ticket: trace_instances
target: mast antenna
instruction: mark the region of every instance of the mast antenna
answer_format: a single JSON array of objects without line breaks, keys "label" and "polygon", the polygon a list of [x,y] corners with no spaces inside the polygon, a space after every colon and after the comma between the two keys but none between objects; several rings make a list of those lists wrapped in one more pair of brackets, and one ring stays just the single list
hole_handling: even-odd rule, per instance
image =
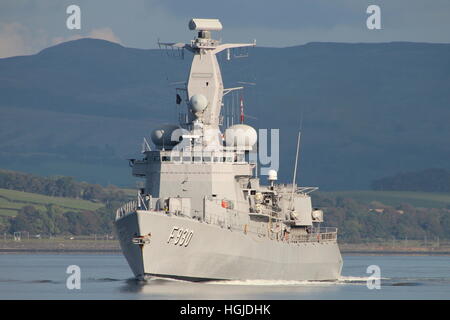
[{"label": "mast antenna", "polygon": [[297,172],[298,160],[300,148],[301,139],[303,120],[303,110],[301,113],[300,126],[298,134],[297,141],[296,155],[294,167],[293,178],[291,196],[291,202],[290,207],[293,211],[294,194],[297,184],[296,183]]}]

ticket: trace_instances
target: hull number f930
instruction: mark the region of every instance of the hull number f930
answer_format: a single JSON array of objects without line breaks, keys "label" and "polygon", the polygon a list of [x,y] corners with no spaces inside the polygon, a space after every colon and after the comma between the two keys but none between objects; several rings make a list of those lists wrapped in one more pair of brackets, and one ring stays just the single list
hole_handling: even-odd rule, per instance
[{"label": "hull number f930", "polygon": [[167,241],[167,243],[172,243],[175,245],[183,246],[183,244],[186,248],[189,244],[193,236],[194,231],[192,230],[180,228],[174,226],[171,232]]}]

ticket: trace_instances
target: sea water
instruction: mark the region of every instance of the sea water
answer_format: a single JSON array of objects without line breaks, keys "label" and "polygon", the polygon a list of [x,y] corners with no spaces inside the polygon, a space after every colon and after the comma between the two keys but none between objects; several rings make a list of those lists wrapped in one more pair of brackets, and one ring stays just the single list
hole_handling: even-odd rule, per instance
[{"label": "sea water", "polygon": [[[344,255],[344,264],[341,278],[336,281],[327,282],[307,281],[275,281],[265,280],[193,282],[156,278],[151,278],[144,282],[135,280],[122,254],[85,254],[0,254],[0,299],[270,299],[437,299],[450,299],[450,256],[365,255]],[[68,289],[74,286],[67,285],[68,278],[74,275],[66,272],[70,265],[79,266],[80,289]],[[379,270],[380,274],[373,274],[373,270]]]}]

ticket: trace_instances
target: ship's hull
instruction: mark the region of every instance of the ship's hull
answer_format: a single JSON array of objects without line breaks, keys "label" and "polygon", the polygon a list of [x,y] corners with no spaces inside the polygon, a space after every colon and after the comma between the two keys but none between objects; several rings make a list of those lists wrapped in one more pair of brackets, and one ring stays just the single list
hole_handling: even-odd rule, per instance
[{"label": "ship's hull", "polygon": [[[201,280],[249,280],[254,279],[277,280],[334,280],[339,278],[342,266],[342,258],[336,242],[308,242],[296,244],[272,240],[250,233],[246,233],[242,230],[231,230],[192,219],[173,216],[167,216],[159,212],[138,211],[126,215],[116,221],[116,228],[122,250],[136,278],[144,278],[148,276],[157,276],[184,279],[196,281]],[[142,245],[133,243],[132,238],[145,235],[149,241]]]}]

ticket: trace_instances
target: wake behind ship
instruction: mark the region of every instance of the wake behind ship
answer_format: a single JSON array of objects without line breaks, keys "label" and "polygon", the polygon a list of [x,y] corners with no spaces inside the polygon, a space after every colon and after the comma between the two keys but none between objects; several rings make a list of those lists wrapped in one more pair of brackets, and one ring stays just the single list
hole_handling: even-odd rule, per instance
[{"label": "wake behind ship", "polygon": [[322,228],[323,212],[312,207],[309,193],[317,189],[313,187],[298,187],[295,182],[291,185],[276,184],[277,174],[275,170],[268,170],[268,186],[261,185],[257,173],[256,163],[251,161],[249,154],[256,151],[258,137],[255,129],[245,124],[241,100],[240,123],[234,124],[224,120],[224,96],[242,88],[224,88],[216,54],[224,51],[229,58],[231,50],[254,46],[256,43],[236,44],[223,44],[211,38],[211,32],[223,29],[220,21],[215,19],[192,19],[189,23],[189,28],[198,32],[197,37],[188,44],[180,43],[160,43],[175,50],[186,50],[194,54],[186,86],[178,89],[177,104],[185,103],[186,113],[180,113],[179,125],[165,125],[152,131],[153,151],[148,145],[143,152],[143,159],[131,161],[133,175],[145,179],[145,187],[139,190],[137,199],[125,204],[117,210],[115,225],[123,253],[136,278],[144,278],[151,276],[168,277],[195,281],[206,280],[245,280],[254,279],[277,280],[334,280],[339,278],[342,266],[342,259],[337,242],[337,228]]}]

